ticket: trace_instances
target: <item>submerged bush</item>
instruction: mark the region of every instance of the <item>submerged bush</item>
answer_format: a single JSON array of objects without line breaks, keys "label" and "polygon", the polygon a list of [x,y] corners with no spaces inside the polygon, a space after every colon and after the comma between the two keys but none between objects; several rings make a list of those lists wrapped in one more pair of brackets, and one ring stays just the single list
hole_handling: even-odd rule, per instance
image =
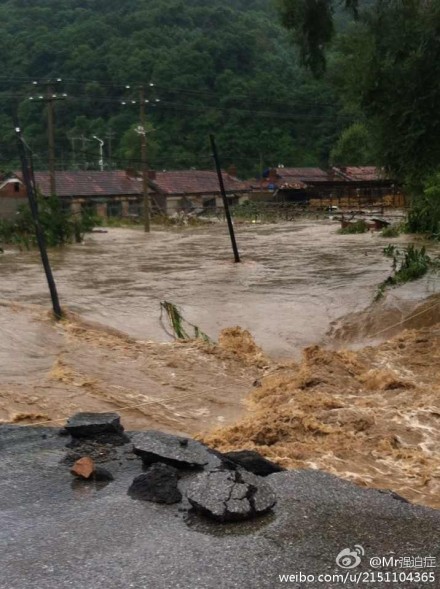
[{"label": "submerged bush", "polygon": [[[73,215],[62,207],[62,203],[58,197],[47,197],[38,196],[38,206],[39,222],[44,234],[47,247],[61,246],[70,243],[82,241],[84,234],[92,230],[101,221],[94,213],[84,212],[80,215]],[[19,207],[15,220],[0,220],[0,243],[14,245],[27,249],[36,246],[35,228],[29,205]]]},{"label": "submerged bush", "polygon": [[368,227],[367,223],[363,220],[359,220],[354,223],[349,224],[345,227],[339,229],[338,232],[340,234],[356,234],[365,233],[368,231]]},{"label": "submerged bush", "polygon": [[387,227],[386,227],[381,231],[380,236],[382,237],[389,238],[393,238],[398,237],[401,233],[403,229],[404,228],[400,225],[391,225]]}]

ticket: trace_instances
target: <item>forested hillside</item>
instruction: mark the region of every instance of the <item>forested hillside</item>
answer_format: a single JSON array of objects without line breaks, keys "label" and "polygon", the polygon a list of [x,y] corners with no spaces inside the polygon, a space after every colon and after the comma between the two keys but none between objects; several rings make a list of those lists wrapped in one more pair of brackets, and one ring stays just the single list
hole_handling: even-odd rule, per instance
[{"label": "forested hillside", "polygon": [[254,174],[264,167],[277,164],[302,165],[326,164],[330,150],[343,129],[353,123],[353,117],[344,115],[330,86],[325,80],[316,80],[302,68],[271,0],[93,0],[6,0],[0,4],[0,148],[1,168],[8,169],[17,164],[10,113],[17,103],[26,138],[34,151],[36,167],[47,168],[46,116],[44,102],[28,100],[45,94],[44,82],[61,78],[63,82],[54,84],[54,92],[68,94],[67,98],[56,103],[56,138],[57,166],[65,168],[97,167],[99,147],[94,135],[104,140],[105,165],[116,167],[136,165],[139,155],[139,136],[134,129],[139,120],[138,105],[130,102],[138,99],[138,85],[144,83],[151,102],[147,109],[150,165],[158,168],[205,167],[210,165],[208,138],[210,131],[216,134],[225,165],[235,163],[242,175]]}]

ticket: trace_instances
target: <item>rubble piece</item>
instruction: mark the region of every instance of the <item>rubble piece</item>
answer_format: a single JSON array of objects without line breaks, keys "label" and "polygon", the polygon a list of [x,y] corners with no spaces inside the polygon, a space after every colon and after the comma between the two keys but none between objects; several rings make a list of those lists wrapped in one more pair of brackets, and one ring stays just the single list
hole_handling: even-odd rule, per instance
[{"label": "rubble piece", "polygon": [[182,498],[182,494],[178,488],[178,472],[174,467],[161,463],[155,463],[150,467],[146,473],[139,476],[134,479],[128,491],[128,493],[132,498],[147,501],[165,504],[172,504],[180,502]]},{"label": "rubble piece", "polygon": [[248,450],[244,450],[240,451],[233,451],[224,453],[221,455],[237,465],[254,474],[260,476],[267,476],[274,473],[285,471],[284,468],[273,462],[268,460],[258,453],[259,452]]},{"label": "rubble piece", "polygon": [[86,456],[77,460],[73,465],[71,469],[71,473],[80,478],[85,479],[90,479],[95,471],[95,464],[92,458]]},{"label": "rubble piece", "polygon": [[84,456],[75,462],[71,469],[71,473],[79,479],[90,481],[110,481],[114,480],[112,473],[108,470],[102,467],[97,466],[92,458],[88,456]]},{"label": "rubble piece", "polygon": [[254,518],[267,512],[276,504],[276,496],[270,486],[253,474],[240,469],[235,471],[225,470],[219,470],[201,473],[196,478],[189,486],[187,490],[187,496],[188,500],[196,512],[220,522],[242,521]]},{"label": "rubble piece", "polygon": [[87,412],[83,413],[78,413],[68,419],[65,428],[73,438],[87,438],[94,437],[101,434],[123,434],[124,429],[120,422],[120,416],[116,413],[94,413]]},{"label": "rubble piece", "polygon": [[114,476],[112,474],[108,469],[101,467],[97,466],[94,472],[92,477],[94,481],[106,482],[107,481],[109,482],[114,480]]},{"label": "rubble piece", "polygon": [[130,437],[134,447],[133,451],[137,455],[141,457],[144,465],[148,466],[157,462],[161,462],[179,469],[186,469],[203,468],[209,466],[210,469],[222,466],[222,460],[201,443],[194,440],[157,431],[151,430],[152,431],[134,433]]}]

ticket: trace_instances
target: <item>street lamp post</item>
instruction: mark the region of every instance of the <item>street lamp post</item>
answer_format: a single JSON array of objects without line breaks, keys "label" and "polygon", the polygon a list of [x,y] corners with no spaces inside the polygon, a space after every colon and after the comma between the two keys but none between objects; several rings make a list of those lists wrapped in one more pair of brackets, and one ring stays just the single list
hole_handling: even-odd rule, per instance
[{"label": "street lamp post", "polygon": [[100,145],[99,150],[100,148],[100,154],[99,165],[100,171],[104,171],[104,166],[103,151],[104,141],[96,136],[94,134],[93,139],[94,139],[98,141]]}]

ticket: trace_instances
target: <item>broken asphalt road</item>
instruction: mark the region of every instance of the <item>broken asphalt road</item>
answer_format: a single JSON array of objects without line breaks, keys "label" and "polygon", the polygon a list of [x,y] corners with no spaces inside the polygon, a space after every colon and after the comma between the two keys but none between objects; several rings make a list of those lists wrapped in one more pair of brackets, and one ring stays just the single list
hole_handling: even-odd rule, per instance
[{"label": "broken asphalt road", "polygon": [[[134,477],[142,473],[141,459],[115,460],[106,464],[116,479],[104,486],[77,484],[65,464],[60,463],[65,454],[66,439],[59,436],[55,430],[30,427],[1,426],[0,434],[0,589],[215,589],[219,588],[270,589],[286,586],[291,588],[338,587],[360,587],[354,583],[341,584],[328,582],[281,582],[280,575],[322,575],[346,573],[334,561],[343,549],[361,545],[366,552],[355,572],[373,570],[368,561],[373,557],[436,557],[439,563],[440,512],[412,505],[391,494],[361,488],[320,471],[294,471],[277,473],[265,478],[277,495],[278,502],[272,514],[247,523],[219,524],[190,515],[181,507],[135,501],[126,493]],[[434,583],[370,583],[369,587],[439,587]],[[393,569],[399,573],[408,569]]]}]

